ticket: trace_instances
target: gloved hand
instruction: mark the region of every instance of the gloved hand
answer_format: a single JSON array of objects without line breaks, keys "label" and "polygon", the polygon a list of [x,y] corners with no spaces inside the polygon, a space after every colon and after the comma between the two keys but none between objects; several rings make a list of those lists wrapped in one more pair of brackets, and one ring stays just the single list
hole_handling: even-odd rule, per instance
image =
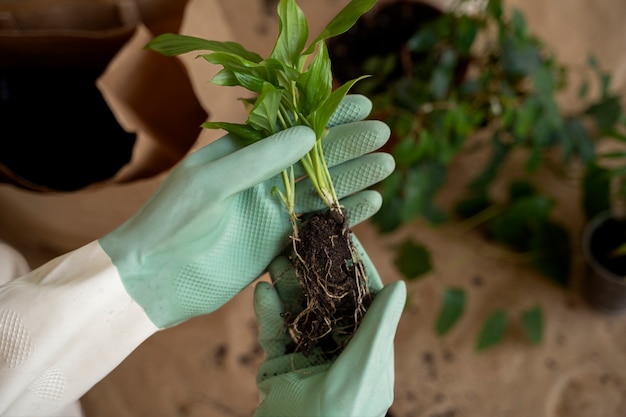
[{"label": "gloved hand", "polygon": [[[227,135],[188,156],[175,167],[148,202],[124,224],[98,241],[117,269],[126,290],[158,328],[170,327],[192,317],[212,312],[225,303],[264,272],[272,259],[284,248],[291,228],[286,211],[279,198],[272,196],[273,186],[283,187],[279,173],[300,159],[314,144],[314,133],[306,127],[293,127],[242,149],[232,137]],[[376,121],[362,121],[371,111],[371,102],[363,96],[353,95],[346,97],[331,119],[333,125],[324,141],[324,148],[337,193],[349,216],[356,221],[370,216],[379,209],[381,202],[379,194],[372,191],[359,191],[384,179],[394,168],[393,158],[385,153],[366,154],[382,146],[389,138],[389,128],[384,123]],[[296,211],[302,214],[322,208],[308,180],[296,184]]]},{"label": "gloved hand", "polygon": [[290,416],[307,417],[351,417],[384,416],[393,403],[394,373],[394,336],[406,299],[406,287],[402,280],[383,287],[379,276],[367,255],[355,239],[369,275],[370,290],[375,296],[358,329],[341,354],[334,360],[326,357],[318,346],[308,357],[298,353],[286,353],[287,348],[292,342],[281,314],[296,315],[303,308],[297,304],[301,298],[301,291],[288,259],[282,256],[275,259],[268,268],[273,283],[261,282],[255,287],[254,300],[255,311],[259,325],[259,342],[266,355],[266,360],[258,368],[257,385],[261,395],[261,402],[255,413],[255,417],[286,417]]}]

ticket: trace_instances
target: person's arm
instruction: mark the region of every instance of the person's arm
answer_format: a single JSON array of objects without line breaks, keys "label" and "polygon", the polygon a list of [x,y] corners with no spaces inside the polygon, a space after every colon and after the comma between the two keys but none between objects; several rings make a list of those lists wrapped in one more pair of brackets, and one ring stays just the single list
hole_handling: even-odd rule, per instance
[{"label": "person's arm", "polygon": [[112,370],[142,342],[158,330],[143,310],[126,292],[115,267],[97,241],[55,259],[23,276],[0,287],[0,357],[3,361],[0,367],[0,416],[55,416],[62,409],[79,398]]},{"label": "person's arm", "polygon": [[[272,187],[280,184],[280,172],[300,159],[313,145],[314,133],[304,126],[284,131],[242,149],[229,135],[189,155],[171,172],[148,202],[125,223],[99,240],[53,260],[23,277],[0,287],[0,415],[52,416],[64,405],[77,399],[114,368],[144,340],[159,329],[173,326],[193,317],[213,312],[262,274],[287,241],[290,227],[282,202],[271,194]],[[383,145],[389,137],[389,128],[381,122],[363,121],[371,108],[370,101],[361,96],[348,97],[338,110],[335,127],[331,128],[324,145],[328,162],[343,204],[354,218],[367,218],[380,208],[380,196],[374,192],[362,190],[389,175],[395,166],[388,154],[367,154]],[[299,183],[297,210],[304,213],[320,209],[319,202],[307,197],[311,192],[310,183]]]}]

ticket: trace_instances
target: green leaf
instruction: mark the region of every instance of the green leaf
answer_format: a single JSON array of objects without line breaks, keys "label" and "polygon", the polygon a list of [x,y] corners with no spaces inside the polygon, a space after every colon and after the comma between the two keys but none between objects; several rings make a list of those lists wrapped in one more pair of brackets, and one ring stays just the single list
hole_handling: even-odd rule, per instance
[{"label": "green leaf", "polygon": [[534,89],[537,94],[541,99],[546,100],[553,101],[554,85],[554,79],[552,76],[552,70],[547,67],[539,67],[536,71],[531,74],[531,79],[533,83]]},{"label": "green leaf", "polygon": [[541,113],[541,108],[537,100],[531,97],[524,101],[520,107],[517,110],[514,121],[512,133],[519,142],[523,142],[531,132],[535,122],[538,120]]},{"label": "green leaf", "polygon": [[591,55],[588,58],[588,64],[594,71],[600,83],[601,87],[601,95],[602,99],[607,98],[609,91],[609,87],[611,79],[611,76],[602,69],[598,61],[595,56]]},{"label": "green leaf", "polygon": [[490,348],[498,344],[502,339],[506,330],[507,320],[507,313],[502,310],[496,310],[490,315],[484,323],[477,340],[476,349],[480,351]]},{"label": "green leaf", "polygon": [[443,220],[437,213],[433,206],[435,197],[445,180],[446,176],[446,167],[441,164],[436,162],[427,161],[414,164],[407,170],[403,185],[402,194],[404,200],[400,215],[404,223],[408,223],[414,220],[419,216],[423,216],[432,222],[438,222]]},{"label": "green leaf", "polygon": [[582,201],[583,209],[586,219],[589,220],[596,215],[611,208],[611,174],[609,170],[600,166],[594,162],[589,162],[585,167],[582,180]]},{"label": "green leaf", "polygon": [[503,143],[505,142],[501,140],[500,131],[495,131],[491,139],[491,149],[492,153],[491,158],[488,163],[478,176],[470,182],[469,188],[475,192],[486,193],[490,184],[497,176],[501,167],[512,149],[512,145]]},{"label": "green leaf", "polygon": [[511,22],[512,22],[514,32],[518,38],[524,39],[528,36],[527,25],[523,13],[518,9],[514,7],[512,14]]},{"label": "green leaf", "polygon": [[502,4],[502,0],[489,0],[487,6],[487,10],[492,16],[498,20],[501,18],[503,9]]},{"label": "green leaf", "polygon": [[[429,83],[424,83],[424,85],[415,83],[415,81],[409,78],[402,78],[388,86],[383,84],[384,88],[389,89],[391,104],[395,107],[408,110],[415,113],[421,112],[421,106],[429,101],[430,91],[425,87],[429,86]],[[423,79],[427,79],[431,76],[430,69],[429,72]],[[434,111],[431,115],[436,113]]]},{"label": "green leaf", "polygon": [[437,45],[439,37],[434,27],[427,26],[413,34],[406,43],[409,50],[413,52],[425,52],[429,51]]},{"label": "green leaf", "polygon": [[531,183],[524,181],[518,180],[512,182],[509,186],[508,192],[509,200],[513,201],[527,197],[531,197],[539,192],[537,190]]},{"label": "green leaf", "polygon": [[471,49],[477,35],[479,28],[479,21],[476,19],[466,15],[463,15],[458,18],[455,34],[455,44],[462,54],[466,55],[470,54]]},{"label": "green leaf", "polygon": [[272,72],[278,80],[279,85],[287,89],[291,86],[293,82],[297,81],[301,74],[299,70],[295,69],[280,61],[273,58],[269,58],[259,63],[268,69],[268,71]]},{"label": "green leaf", "polygon": [[399,247],[394,263],[399,270],[407,280],[413,280],[421,277],[425,274],[432,270],[430,254],[426,247],[410,239],[406,239]]},{"label": "green leaf", "polygon": [[269,83],[264,83],[262,90],[253,108],[250,112],[247,121],[250,126],[265,133],[269,136],[275,132],[277,124],[277,117],[282,96],[284,90],[275,87]]},{"label": "green leaf", "polygon": [[371,219],[381,234],[390,233],[398,229],[403,223],[403,221],[399,214],[400,209],[403,203],[402,198],[395,194],[392,194],[386,197],[383,197],[383,203],[380,209]]},{"label": "green leaf", "polygon": [[277,10],[279,21],[279,34],[270,57],[286,63],[293,68],[297,68],[300,58],[301,53],[308,38],[308,24],[305,16],[295,0],[280,0]]},{"label": "green leaf", "polygon": [[277,86],[278,83],[275,70],[263,62],[258,63],[247,60],[235,54],[224,52],[212,52],[214,53],[202,55],[204,59],[213,64],[220,65],[226,70],[230,71],[241,86],[251,91],[258,93],[262,91],[265,81]]},{"label": "green leaf", "polygon": [[543,313],[541,307],[537,306],[531,309],[525,310],[522,314],[522,323],[524,331],[527,337],[535,344],[540,344],[543,338]]},{"label": "green leaf", "polygon": [[211,83],[221,86],[239,86],[240,84],[239,80],[238,80],[233,71],[224,69],[222,69],[211,79]]},{"label": "green leaf", "polygon": [[303,54],[308,54],[312,53],[317,42],[339,35],[349,30],[363,14],[367,12],[378,0],[352,0],[333,18],[307,49]]},{"label": "green leaf", "polygon": [[298,88],[300,92],[299,108],[300,112],[306,116],[310,115],[322,106],[331,93],[332,89],[332,79],[331,64],[327,48],[324,41],[319,41],[317,53],[305,72],[301,75],[297,82]]},{"label": "green leaf", "polygon": [[511,35],[507,35],[504,40],[502,47],[502,60],[503,68],[505,72],[505,76],[515,78],[533,74],[537,68],[540,68],[542,64],[541,55],[537,46],[525,43],[521,43]]},{"label": "green leaf", "polygon": [[395,230],[403,223],[399,213],[403,203],[403,199],[400,192],[402,188],[403,179],[400,171],[395,170],[377,186],[383,198],[382,206],[379,211],[372,216],[372,220],[380,233],[389,233]]},{"label": "green leaf", "polygon": [[204,122],[200,127],[211,129],[222,129],[226,131],[238,140],[239,140],[242,145],[247,145],[262,139],[266,136],[257,130],[246,124],[238,124],[226,122]]},{"label": "green leaf", "polygon": [[[439,137],[434,136],[440,132],[426,129],[421,129],[417,140],[411,136],[403,138],[394,150],[398,164],[408,166],[418,161],[427,161],[432,160],[440,163],[444,162],[438,158],[441,149]],[[415,133],[411,131],[411,135]]]},{"label": "green leaf", "polygon": [[590,106],[586,109],[585,113],[593,118],[597,125],[602,135],[611,132],[622,116],[621,98],[617,96],[608,96],[603,100]]},{"label": "green leaf", "polygon": [[552,69],[544,66],[537,69],[531,76],[537,96],[542,108],[542,118],[546,119],[550,126],[557,128],[561,128],[563,123],[563,118],[554,97],[555,89],[555,81]]},{"label": "green leaf", "polygon": [[456,203],[454,207],[454,213],[462,219],[467,219],[477,215],[485,210],[490,207],[492,203],[489,198],[486,192],[476,192],[478,193],[472,194]]},{"label": "green leaf", "polygon": [[235,71],[233,71],[233,75],[237,81],[237,85],[238,85],[250,91],[257,93],[261,93],[265,84],[271,84],[264,78],[251,73]]},{"label": "green leaf", "polygon": [[465,142],[465,138],[478,130],[483,124],[484,119],[481,113],[476,111],[469,103],[460,102],[450,113],[451,119],[450,117],[451,124],[450,128],[456,139],[453,145],[460,151]]},{"label": "green leaf", "polygon": [[439,225],[444,223],[448,221],[449,217],[447,213],[443,210],[433,203],[429,203],[423,208],[422,215],[424,219],[434,225]]},{"label": "green leaf", "polygon": [[568,231],[560,225],[549,220],[549,218],[544,220],[534,221],[532,227],[530,235],[529,248],[532,254],[532,265],[541,273],[555,283],[564,288],[568,286],[570,277],[571,249],[571,245]]},{"label": "green leaf", "polygon": [[578,98],[581,99],[585,99],[587,96],[589,92],[589,83],[587,80],[583,80],[583,81],[580,86],[578,92]]},{"label": "green leaf", "polygon": [[435,100],[443,100],[448,94],[450,88],[454,71],[457,61],[457,57],[456,52],[452,49],[448,48],[443,51],[438,65],[434,69],[429,84],[429,88]]},{"label": "green leaf", "polygon": [[167,33],[156,37],[143,47],[146,49],[150,49],[160,53],[166,56],[174,56],[194,51],[201,51],[201,50],[230,53],[239,56],[244,59],[254,62],[259,62],[262,60],[261,56],[253,52],[246,50],[241,44],[234,42],[224,42],[208,40],[191,36]]},{"label": "green leaf", "polygon": [[[419,135],[419,139],[414,137],[414,132],[410,132],[405,135],[403,135],[399,128],[395,130],[395,135],[399,137],[393,149],[394,158],[399,169],[402,169],[422,160],[429,147],[430,136],[427,130],[422,130]],[[393,124],[391,125],[397,128],[398,124]]]},{"label": "green leaf", "polygon": [[388,75],[392,73],[396,67],[396,63],[397,57],[393,54],[388,54],[384,56],[373,55],[373,56],[367,57],[362,66],[365,73],[371,74],[384,75]]},{"label": "green leaf", "polygon": [[590,136],[581,119],[575,118],[566,118],[564,122],[561,140],[563,151],[563,158],[566,163],[575,157],[580,158],[583,163],[587,163],[593,159],[595,155],[595,145],[593,140]]},{"label": "green leaf", "polygon": [[318,138],[322,137],[323,132],[326,128],[333,114],[341,102],[355,83],[368,76],[363,76],[347,82],[333,91],[324,102],[322,106],[314,113],[312,123],[313,128]]},{"label": "green leaf", "polygon": [[534,195],[526,197],[520,198],[511,202],[507,210],[501,215],[492,221],[489,229],[492,236],[495,240],[502,242],[520,251],[525,251],[530,249],[533,226],[548,218],[549,212],[552,206],[552,202],[545,196],[541,195]]},{"label": "green leaf", "polygon": [[442,305],[436,323],[436,333],[441,336],[447,333],[455,324],[464,312],[466,301],[465,290],[455,288],[446,289],[442,298]]}]

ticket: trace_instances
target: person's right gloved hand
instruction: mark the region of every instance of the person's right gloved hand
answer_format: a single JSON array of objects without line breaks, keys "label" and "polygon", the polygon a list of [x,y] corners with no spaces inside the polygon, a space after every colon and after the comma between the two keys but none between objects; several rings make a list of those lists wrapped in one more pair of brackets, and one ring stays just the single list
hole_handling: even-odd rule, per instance
[{"label": "person's right gloved hand", "polygon": [[300,353],[288,353],[288,347],[293,345],[283,317],[296,316],[301,310],[302,291],[297,281],[289,260],[284,255],[277,258],[268,266],[272,283],[259,282],[255,288],[254,305],[259,325],[259,342],[267,357],[258,369],[257,384],[261,397],[261,402],[255,412],[254,417],[383,417],[392,405],[394,393],[394,337],[406,299],[406,287],[403,281],[393,282],[383,287],[379,276],[366,253],[355,239],[368,274],[370,291],[374,294],[374,299],[356,332],[340,355],[335,359],[331,359],[317,346],[308,357]]},{"label": "person's right gloved hand", "polygon": [[[189,318],[213,312],[261,275],[287,242],[291,227],[286,211],[281,202],[272,192],[273,187],[282,187],[279,173],[299,160],[314,144],[314,134],[311,129],[302,126],[289,129],[243,148],[228,135],[187,156],[168,176],[148,202],[127,222],[98,241],[115,266],[126,291],[142,308],[158,328],[171,327]],[[389,139],[389,127],[380,121],[362,121],[371,111],[371,102],[363,96],[346,96],[331,120],[333,126],[324,140],[323,147],[337,193],[350,218],[356,221],[369,217],[380,208],[381,196],[373,191],[360,191],[386,178],[395,166],[392,156],[384,153],[369,153],[379,148]],[[296,212],[305,213],[322,209],[322,205],[308,180],[297,183],[296,196]]]}]

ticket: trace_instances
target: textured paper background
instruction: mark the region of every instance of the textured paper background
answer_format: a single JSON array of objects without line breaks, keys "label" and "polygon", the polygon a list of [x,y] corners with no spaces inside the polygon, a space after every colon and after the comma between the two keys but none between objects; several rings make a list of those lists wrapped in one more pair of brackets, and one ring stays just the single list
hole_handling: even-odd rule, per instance
[{"label": "textured paper background", "polygon": [[[478,236],[460,233],[452,227],[435,229],[419,224],[392,235],[380,237],[370,224],[359,225],[355,230],[386,282],[401,278],[393,267],[391,248],[409,233],[429,245],[433,252],[434,272],[424,279],[409,285],[410,301],[396,336],[396,401],[391,411],[395,417],[621,417],[626,415],[626,317],[605,317],[589,309],[575,290],[568,294],[550,285],[526,266],[508,262],[497,248],[485,244]],[[251,416],[256,404],[255,370],[263,355],[257,345],[251,286],[218,311],[154,335],[81,399],[88,417]],[[0,184],[0,235],[25,253],[33,266],[105,234],[137,210],[164,178],[162,173],[154,177],[103,186],[75,193],[37,194]],[[582,0],[508,0],[504,4],[522,8],[531,27],[568,66],[582,70],[588,53],[593,52],[605,68],[612,70],[617,90],[626,95],[626,3],[621,0],[594,2]],[[190,0],[181,32],[221,40],[236,40],[261,53],[267,53],[275,33],[274,1],[248,0]],[[514,315],[538,303],[545,309],[546,333],[543,345],[533,346],[526,342],[520,327],[510,328],[503,343],[491,351],[476,353],[473,348],[478,327],[493,308],[504,308]],[[215,69],[185,56],[181,61],[188,71],[198,100],[214,120],[243,120],[238,91],[214,87],[206,83]],[[132,66],[150,34],[140,30],[114,62],[101,85],[122,120],[132,124],[135,111],[124,101],[125,85],[139,68]],[[432,330],[442,290],[448,286],[461,286],[470,293],[468,309],[460,325],[444,338],[437,338]],[[544,185],[555,190],[560,202],[557,214],[577,237],[581,227],[576,190],[555,180],[547,173],[540,173]],[[327,0],[304,0],[300,2],[311,22],[315,34],[344,2]],[[480,164],[479,159],[457,161],[444,202]],[[194,149],[217,138],[215,132],[203,131],[193,145]],[[580,280],[583,264],[579,252],[574,259],[574,281]],[[571,95],[562,98],[563,107],[572,105]],[[519,168],[514,162],[508,171],[513,175]]]}]

